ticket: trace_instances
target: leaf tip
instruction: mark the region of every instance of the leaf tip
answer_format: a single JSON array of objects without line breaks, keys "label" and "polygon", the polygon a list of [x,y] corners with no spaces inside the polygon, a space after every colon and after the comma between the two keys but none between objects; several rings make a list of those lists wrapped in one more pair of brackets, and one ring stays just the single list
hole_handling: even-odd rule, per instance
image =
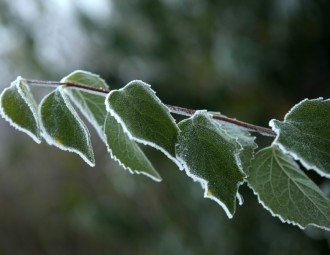
[{"label": "leaf tip", "polygon": [[219,199],[213,195],[212,190],[211,192],[208,188],[208,184],[207,183],[205,187],[204,198],[210,199],[214,201],[219,205],[220,205],[225,212],[228,218],[231,219],[233,218],[235,211],[235,205],[233,209],[228,208],[226,204],[224,203]]},{"label": "leaf tip", "polygon": [[5,88],[0,95],[0,116],[8,122],[12,126],[16,129],[26,134],[32,138],[36,143],[40,144],[42,140],[41,139],[40,129],[39,125],[38,118],[35,107],[36,104],[31,93],[30,92],[29,87],[24,83],[20,83],[23,79],[20,75],[11,83],[10,87]]}]

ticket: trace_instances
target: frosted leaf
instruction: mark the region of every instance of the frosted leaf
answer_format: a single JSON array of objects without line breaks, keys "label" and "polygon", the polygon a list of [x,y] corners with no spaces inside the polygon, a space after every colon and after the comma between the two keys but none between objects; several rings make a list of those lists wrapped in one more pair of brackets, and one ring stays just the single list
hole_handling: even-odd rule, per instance
[{"label": "frosted leaf", "polygon": [[161,181],[161,178],[158,173],[154,168],[143,152],[134,140],[130,139],[126,133],[123,130],[122,126],[118,123],[114,117],[108,114],[105,122],[104,129],[108,150],[112,158],[119,162],[120,165],[129,170],[130,173],[134,173],[141,174],[145,175],[156,181]]},{"label": "frosted leaf", "polygon": [[178,128],[173,118],[170,114],[168,108],[164,106],[149,85],[141,81],[132,81],[123,88],[119,90],[110,91],[106,99],[106,108],[109,113],[116,118],[130,138],[140,143],[151,146],[161,151],[178,165],[180,166],[175,157],[175,143],[177,138]]},{"label": "frosted leaf", "polygon": [[321,98],[318,99],[310,100],[305,99],[291,109],[285,116],[284,121],[272,120],[270,125],[277,135],[274,144],[278,145],[284,152],[290,154],[295,159],[300,161],[305,168],[314,170],[319,174],[328,178],[330,178],[330,100],[324,100]]},{"label": "frosted leaf", "polygon": [[239,153],[239,155],[242,167],[245,172],[248,173],[248,170],[251,164],[251,162],[254,156],[254,152],[257,147],[258,147],[256,143],[254,142],[256,137],[252,136],[251,135],[249,131],[245,130],[242,129],[230,123],[216,121],[221,127],[223,129],[233,138],[240,144],[242,148]]},{"label": "frosted leaf", "polygon": [[[90,93],[73,88],[69,87],[65,87],[65,92],[80,110],[87,120],[91,123],[103,141],[104,139],[105,141],[103,129],[105,118],[107,113],[104,102],[105,100],[105,96]],[[62,79],[61,82],[70,82],[82,84],[90,87],[103,89],[107,91],[108,87],[103,79],[101,79],[98,75],[88,72],[80,70],[77,70]]]},{"label": "frosted leaf", "polygon": [[[176,153],[178,158],[183,165],[186,172],[193,180],[200,182],[205,191],[204,197],[209,198],[217,202],[225,211],[228,217],[232,218],[235,212],[236,204],[236,198],[241,198],[238,194],[238,188],[244,181],[245,174],[240,168],[239,154],[241,147],[236,140],[230,136],[218,125],[211,118],[205,111],[197,111],[191,118],[184,120],[179,123],[180,132],[178,138],[178,142],[176,146]],[[240,203],[243,200],[239,199]]]},{"label": "frosted leaf", "polygon": [[100,78],[100,76],[87,71],[81,70],[76,70],[65,77],[60,81],[63,82],[70,82],[82,84],[93,88],[97,88],[106,90],[109,89],[108,86],[104,80],[105,79]]},{"label": "frosted leaf", "polygon": [[41,118],[42,133],[47,142],[51,145],[53,145],[63,150],[76,153],[80,156],[91,166],[95,165],[94,155],[92,149],[89,132],[87,128],[79,117],[64,93],[62,87],[58,87],[56,90],[46,96],[41,102],[39,108],[39,114]]},{"label": "frosted leaf", "polygon": [[261,150],[257,153],[250,169],[250,174],[248,178],[248,183],[258,197],[260,203],[275,216],[280,218],[282,222],[289,223],[304,228],[309,225],[313,225],[325,229],[330,230],[330,201],[305,173],[299,169],[298,164],[289,156],[285,154],[276,146],[272,146]]},{"label": "frosted leaf", "polygon": [[11,86],[7,88],[1,93],[0,98],[0,112],[3,118],[9,122],[13,126],[19,130],[29,135],[35,142],[40,143],[41,141],[40,128],[37,111],[37,105],[32,95],[28,86],[22,78],[18,77],[15,81],[11,83]]}]

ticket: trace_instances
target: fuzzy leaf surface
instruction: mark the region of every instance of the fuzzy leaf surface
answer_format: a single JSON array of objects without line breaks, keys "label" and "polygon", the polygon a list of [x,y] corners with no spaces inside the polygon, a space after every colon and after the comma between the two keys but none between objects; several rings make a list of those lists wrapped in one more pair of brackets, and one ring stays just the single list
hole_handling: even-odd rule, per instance
[{"label": "fuzzy leaf surface", "polygon": [[29,135],[35,142],[40,143],[41,141],[40,127],[38,118],[37,109],[37,105],[32,95],[28,86],[20,76],[13,83],[1,93],[0,98],[0,111],[3,118],[7,120],[10,124],[19,130]]},{"label": "fuzzy leaf surface", "polygon": [[120,165],[121,165],[131,173],[143,174],[151,178],[156,181],[161,181],[161,178],[157,171],[154,168],[151,163],[137,144],[134,140],[130,139],[128,135],[124,131],[121,125],[117,121],[114,117],[108,114],[104,125],[104,129],[108,150],[113,158],[118,161]]},{"label": "fuzzy leaf surface", "polygon": [[223,207],[228,217],[231,218],[234,214],[236,206],[236,199],[238,192],[238,188],[244,180],[245,175],[239,167],[239,152],[241,148],[237,141],[230,136],[216,123],[215,123],[207,113],[203,111],[197,111],[191,118],[184,120],[179,123],[180,132],[178,138],[176,149],[177,156],[182,163],[188,176],[195,180],[200,182],[205,191],[203,196],[214,200]]},{"label": "fuzzy leaf surface", "polygon": [[[93,126],[96,130],[100,137],[104,140],[104,136],[103,129],[105,118],[107,113],[104,102],[105,100],[105,96],[95,94],[68,87],[65,90],[66,93],[74,103],[81,111],[85,117]],[[79,70],[75,71],[62,79],[61,82],[70,82],[82,84],[91,87],[96,88],[100,88],[106,90],[108,89],[108,87],[104,80],[97,75],[89,72]]]},{"label": "fuzzy leaf surface", "polygon": [[277,135],[275,142],[282,150],[301,162],[306,169],[312,169],[322,176],[330,178],[330,100],[324,100],[320,98],[319,99],[309,100],[303,100],[292,108],[287,114],[282,122],[277,120],[271,120],[270,125]]},{"label": "fuzzy leaf surface", "polygon": [[241,163],[243,170],[247,173],[252,161],[254,154],[255,149],[259,146],[255,143],[255,137],[251,135],[249,131],[244,130],[232,124],[224,122],[219,122],[221,128],[225,130],[231,137],[237,140],[237,142],[241,145],[242,149],[240,150],[239,155]]},{"label": "fuzzy leaf surface", "polygon": [[178,132],[178,128],[173,118],[170,114],[168,109],[161,102],[149,85],[141,81],[132,81],[123,88],[119,90],[114,90],[107,96],[106,103],[107,109],[110,114],[115,117],[122,126],[129,137],[136,141],[156,148],[160,150],[172,160],[177,163],[175,156],[175,144]]},{"label": "fuzzy leaf surface", "polygon": [[46,96],[41,102],[39,108],[39,113],[41,120],[43,135],[48,143],[66,151],[75,152],[85,160],[89,165],[94,166],[95,164],[94,156],[91,144],[89,131],[77,114],[65,94],[62,87],[60,87]]},{"label": "fuzzy leaf surface", "polygon": [[330,228],[330,201],[306,174],[300,169],[298,165],[289,155],[285,154],[276,146],[272,146],[261,150],[257,153],[255,158],[252,163],[248,180],[249,185],[257,196],[265,208],[271,212],[273,216],[279,217],[281,221],[297,225],[302,228],[312,225],[329,230]]}]

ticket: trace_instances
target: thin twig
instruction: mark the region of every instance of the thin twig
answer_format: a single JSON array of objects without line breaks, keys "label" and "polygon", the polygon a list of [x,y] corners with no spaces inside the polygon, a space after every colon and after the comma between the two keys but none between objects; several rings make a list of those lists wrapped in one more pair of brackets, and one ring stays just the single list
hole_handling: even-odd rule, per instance
[{"label": "thin twig", "polygon": [[[268,136],[275,137],[276,135],[274,131],[268,128],[263,127],[244,122],[218,114],[211,114],[213,119],[233,124],[240,127],[253,132],[257,132],[263,135]],[[189,109],[181,107],[169,105],[166,105],[172,113],[174,113],[187,116],[191,116],[197,111],[195,110]]]},{"label": "thin twig", "polygon": [[102,95],[107,94],[111,91],[107,90],[105,90],[101,88],[97,88],[88,86],[82,84],[71,82],[63,82],[49,81],[33,80],[27,79],[29,80],[24,80],[30,85],[35,85],[48,87],[52,86],[53,87],[63,86],[68,87],[79,88],[77,89],[83,90],[88,92],[92,91],[93,92],[98,93]]},{"label": "thin twig", "polygon": [[[69,82],[44,81],[38,80],[33,80],[27,79],[29,80],[25,80],[29,85],[50,86],[63,86],[76,88],[80,90],[83,90],[87,92],[92,92],[104,96],[112,91],[92,87],[77,83]],[[275,137],[276,136],[275,132],[271,129],[259,126],[244,122],[218,114],[211,114],[213,119],[224,122],[230,123],[237,126],[252,132],[256,132],[262,135],[267,136]],[[190,109],[171,105],[166,104],[165,106],[173,113],[180,115],[187,116],[192,116],[197,110]]]}]

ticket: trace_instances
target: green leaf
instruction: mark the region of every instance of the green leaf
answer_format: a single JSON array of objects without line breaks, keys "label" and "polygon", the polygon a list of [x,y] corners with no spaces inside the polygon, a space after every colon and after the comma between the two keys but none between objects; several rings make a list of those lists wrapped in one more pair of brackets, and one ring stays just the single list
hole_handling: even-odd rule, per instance
[{"label": "green leaf", "polygon": [[231,137],[218,125],[211,118],[205,111],[197,111],[191,118],[184,120],[179,123],[180,132],[178,138],[178,143],[176,147],[177,158],[181,161],[188,176],[199,182],[205,190],[204,197],[214,200],[222,206],[229,218],[232,218],[235,212],[236,204],[236,197],[238,197],[238,187],[243,183],[245,175],[239,166],[240,164],[238,155],[241,147],[236,140]]},{"label": "green leaf", "polygon": [[95,165],[94,155],[92,149],[89,132],[88,130],[74,109],[65,95],[61,86],[45,97],[41,102],[39,108],[39,114],[41,118],[41,124],[43,132],[43,136],[50,145],[53,145],[63,150],[77,153],[80,156],[91,166]]},{"label": "green leaf", "polygon": [[249,186],[253,189],[254,193],[258,196],[260,203],[275,216],[279,217],[281,221],[297,225],[301,228],[305,228],[309,225],[313,225],[328,230],[330,229],[330,201],[305,173],[299,169],[298,164],[289,156],[285,154],[276,146],[272,146],[261,150],[257,153],[252,165],[248,179]]},{"label": "green leaf", "polygon": [[[65,92],[79,109],[85,117],[93,126],[96,130],[100,137],[104,140],[104,134],[103,129],[105,118],[107,113],[104,102],[105,100],[105,96],[90,93],[69,87],[65,87]],[[89,72],[79,70],[75,71],[62,79],[61,82],[70,82],[82,84],[91,87],[96,88],[100,88],[106,90],[108,89],[108,87],[103,79],[96,75]]]},{"label": "green leaf", "polygon": [[328,178],[330,178],[330,100],[324,100],[320,99],[308,100],[303,100],[289,111],[285,117],[283,122],[276,120],[271,120],[270,125],[277,134],[274,144],[278,145],[284,152],[290,154],[295,159],[300,161],[305,168],[314,170],[319,174]]},{"label": "green leaf", "polygon": [[251,135],[249,131],[241,129],[235,125],[229,123],[216,121],[221,127],[223,129],[233,138],[240,144],[242,148],[239,153],[239,155],[241,163],[243,170],[247,173],[252,161],[254,154],[255,149],[259,146],[254,142],[256,137],[252,136]]},{"label": "green leaf", "polygon": [[145,175],[156,181],[161,181],[161,177],[159,175],[138,145],[131,139],[128,136],[124,131],[121,125],[117,122],[115,118],[108,113],[105,123],[104,128],[106,139],[107,146],[112,158],[119,162],[120,165],[129,170],[130,173],[134,173],[141,174]]},{"label": "green leaf", "polygon": [[9,122],[13,126],[19,130],[29,135],[35,142],[39,143],[41,142],[40,127],[38,119],[37,109],[37,105],[32,95],[28,86],[22,78],[18,77],[14,82],[12,82],[11,86],[3,91],[0,96],[0,112],[3,118]]},{"label": "green leaf", "polygon": [[123,88],[119,90],[112,91],[106,98],[106,105],[108,112],[117,119],[131,139],[133,139],[138,142],[154,147],[161,151],[177,164],[179,165],[175,157],[175,146],[178,130],[177,126],[167,107],[156,97],[155,92],[151,89],[149,85],[141,81],[132,81]]}]

